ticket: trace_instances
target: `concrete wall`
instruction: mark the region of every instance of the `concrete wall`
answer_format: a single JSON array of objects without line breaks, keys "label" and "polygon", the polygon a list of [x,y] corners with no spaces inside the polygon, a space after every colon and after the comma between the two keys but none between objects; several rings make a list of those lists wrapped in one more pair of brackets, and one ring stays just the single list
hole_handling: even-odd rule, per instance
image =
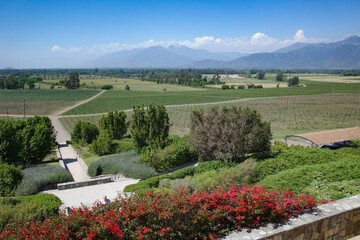
[{"label": "concrete wall", "polygon": [[77,182],[70,182],[57,184],[57,186],[58,190],[62,190],[76,188],[100,184],[107,183],[111,182],[111,177],[101,177],[97,178],[85,181]]},{"label": "concrete wall", "polygon": [[273,224],[268,225],[251,231],[247,229],[243,229],[242,231],[235,231],[228,235],[225,239],[230,240],[279,240],[319,240],[326,239],[337,240],[348,239],[358,235],[360,235],[360,194],[358,195],[319,206],[316,211],[303,214],[292,218],[285,224],[277,226]]}]

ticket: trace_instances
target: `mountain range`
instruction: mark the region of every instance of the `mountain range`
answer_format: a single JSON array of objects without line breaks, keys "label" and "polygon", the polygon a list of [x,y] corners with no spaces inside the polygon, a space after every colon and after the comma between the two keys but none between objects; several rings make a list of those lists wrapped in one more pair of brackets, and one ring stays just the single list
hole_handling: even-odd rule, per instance
[{"label": "mountain range", "polygon": [[254,68],[263,69],[275,68],[284,69],[321,69],[352,68],[360,68],[360,37],[356,36],[351,36],[341,41],[329,43],[320,43],[312,44],[299,42],[289,46],[270,53],[262,53],[248,54],[233,52],[210,52],[205,50],[193,49],[181,45],[159,46],[154,46],[146,48],[139,48],[112,53],[97,59],[90,63],[91,67],[118,68],[221,68],[244,69]]},{"label": "mountain range", "polygon": [[247,55],[243,53],[229,52],[210,52],[205,50],[193,49],[181,45],[159,46],[161,45],[144,48],[137,48],[129,50],[125,50],[105,55],[106,56],[101,57],[90,63],[94,67],[123,68],[176,68],[204,59],[211,59],[223,61],[227,61]]}]

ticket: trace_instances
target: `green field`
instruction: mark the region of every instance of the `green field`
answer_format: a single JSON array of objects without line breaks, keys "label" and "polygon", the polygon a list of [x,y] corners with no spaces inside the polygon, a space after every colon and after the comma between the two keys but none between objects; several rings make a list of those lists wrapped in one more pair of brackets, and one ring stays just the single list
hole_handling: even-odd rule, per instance
[{"label": "green field", "polygon": [[[256,109],[262,115],[263,119],[270,122],[271,124],[275,139],[281,138],[288,134],[293,134],[330,129],[350,127],[360,125],[360,93],[352,94],[334,94],[312,95],[301,95],[255,99],[251,99],[237,102],[208,105],[195,104],[193,105],[168,107],[167,109],[172,124],[171,129],[171,133],[181,135],[189,132],[190,118],[192,111],[216,106],[220,107],[227,106],[245,106]],[[76,121],[81,120],[89,121],[97,123],[101,116],[74,117],[64,117],[63,123],[68,130],[72,129]],[[129,120],[132,113],[127,113]]]},{"label": "green field", "polygon": [[25,111],[26,115],[47,115],[60,110],[68,106],[70,106],[81,100],[87,99],[99,92],[98,90],[66,90],[34,89],[32,90],[0,90],[0,114],[11,114],[22,115],[24,112],[24,99],[25,101]]},{"label": "green field", "polygon": [[[62,115],[76,115],[87,114],[104,113],[110,111],[131,109],[135,105],[147,105],[151,103],[168,105],[187,104],[196,104],[212,102],[219,102],[247,98],[272,97],[280,96],[303,95],[312,95],[330,93],[360,93],[360,82],[351,84],[331,82],[319,82],[307,80],[302,80],[301,83],[306,85],[306,87],[284,88],[247,89],[241,90],[236,89],[232,90],[204,89],[206,90],[199,89],[195,91],[172,91],[168,90],[164,91],[138,91],[132,90],[128,91],[122,90],[112,90],[108,91],[92,101],[71,110]],[[175,88],[178,86],[174,85],[172,86]]]}]

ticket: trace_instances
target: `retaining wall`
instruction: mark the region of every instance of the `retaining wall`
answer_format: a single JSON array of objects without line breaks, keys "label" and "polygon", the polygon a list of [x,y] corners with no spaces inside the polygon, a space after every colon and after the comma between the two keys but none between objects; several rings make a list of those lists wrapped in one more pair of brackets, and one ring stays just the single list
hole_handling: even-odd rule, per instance
[{"label": "retaining wall", "polygon": [[107,183],[111,182],[111,177],[99,177],[101,178],[97,178],[85,181],[74,182],[70,182],[57,184],[57,186],[58,190],[62,190],[76,188],[82,187],[95,185]]},{"label": "retaining wall", "polygon": [[270,225],[248,232],[246,228],[241,231],[235,231],[224,238],[227,240],[277,240],[321,240],[325,239],[338,240],[348,239],[358,235],[360,235],[360,194],[355,196],[318,206],[318,211],[307,213],[300,215],[296,218],[292,218],[284,225],[277,226],[275,225]]}]

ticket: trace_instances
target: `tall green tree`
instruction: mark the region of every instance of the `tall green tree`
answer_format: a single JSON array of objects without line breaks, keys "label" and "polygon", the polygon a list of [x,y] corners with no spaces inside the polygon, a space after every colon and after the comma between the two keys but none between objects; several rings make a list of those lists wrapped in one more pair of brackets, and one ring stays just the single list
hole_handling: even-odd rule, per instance
[{"label": "tall green tree", "polygon": [[80,120],[76,122],[73,130],[71,134],[71,138],[73,142],[77,143],[81,143],[83,141],[87,143],[91,143],[96,139],[99,134],[99,131],[96,125],[92,123]]},{"label": "tall green tree", "polygon": [[55,135],[53,127],[51,121],[48,117],[43,117],[35,116],[37,117],[30,118],[26,121],[25,126],[19,133],[21,135],[18,137],[22,139],[22,149],[20,153],[20,156],[25,164],[28,165],[34,164],[40,162],[51,150],[55,143]]},{"label": "tall green tree", "polygon": [[166,145],[166,143],[169,133],[170,124],[168,115],[164,106],[160,105],[155,106],[151,105],[145,110],[144,106],[137,106],[133,108],[133,114],[130,127],[130,132],[132,137],[134,141],[135,146],[138,152],[141,152],[142,148],[148,146],[155,148],[164,148]]},{"label": "tall green tree", "polygon": [[120,139],[126,134],[127,130],[126,120],[126,116],[125,112],[121,111],[119,112],[115,111],[117,112],[110,112],[106,115],[108,116],[103,116],[99,121],[100,132],[101,131],[107,130],[109,134],[111,139]]},{"label": "tall green tree", "polygon": [[13,120],[5,119],[0,119],[0,162],[2,162],[12,164],[17,164],[19,160],[18,158],[18,154],[21,150],[21,142],[17,139],[15,123]]},{"label": "tall green tree", "polygon": [[264,79],[265,77],[265,72],[259,72],[256,74],[256,78],[260,80]]},{"label": "tall green tree", "polygon": [[105,131],[101,131],[99,135],[97,136],[96,140],[93,141],[91,145],[91,151],[101,156],[102,155],[110,154],[112,149],[112,140],[108,131],[104,130]]},{"label": "tall green tree", "polygon": [[0,162],[4,162],[10,164],[26,166],[40,162],[50,151],[54,145],[56,136],[51,121],[48,117],[40,117],[36,116],[25,121],[0,120]]},{"label": "tall green tree", "polygon": [[276,81],[284,81],[284,76],[282,72],[281,72],[277,74],[276,77]]},{"label": "tall green tree", "polygon": [[69,78],[66,80],[65,85],[68,89],[78,89],[80,87],[80,83],[79,76],[78,72],[72,72],[71,74],[70,72]]},{"label": "tall green tree", "polygon": [[299,78],[297,76],[293,76],[295,77],[290,78],[288,82],[288,86],[291,87],[298,86],[299,84]]}]

